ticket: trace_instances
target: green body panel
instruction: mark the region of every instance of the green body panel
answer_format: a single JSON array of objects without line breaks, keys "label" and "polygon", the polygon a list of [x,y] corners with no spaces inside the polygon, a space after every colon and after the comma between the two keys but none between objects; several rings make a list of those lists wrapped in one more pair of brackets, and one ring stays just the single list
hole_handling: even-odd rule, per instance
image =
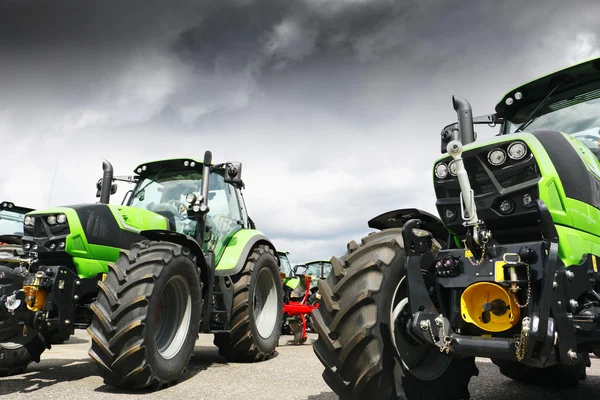
[{"label": "green body panel", "polygon": [[[539,197],[547,206],[554,222],[559,230],[559,256],[567,266],[580,263],[583,253],[591,253],[600,257],[600,210],[589,204],[567,197],[557,172],[542,144],[530,133],[502,135],[486,141],[474,142],[464,146],[463,155],[471,150],[497,143],[505,143],[520,140],[526,143],[536,158],[542,177],[538,183]],[[597,158],[586,145],[566,134],[563,134],[576,150],[590,172],[600,177],[600,165]],[[433,165],[442,160],[447,159],[448,155],[444,154]]]},{"label": "green body panel", "polygon": [[567,267],[573,265],[580,264],[583,256],[586,253],[600,256],[600,239],[596,236],[577,230],[568,227],[560,226],[556,226],[559,237],[559,256]]},{"label": "green body panel", "polygon": [[221,256],[216,265],[216,270],[233,270],[242,256],[245,256],[244,251],[247,243],[254,237],[258,235],[262,235],[262,232],[252,229],[243,229],[237,231],[229,240]]},{"label": "green body panel", "polygon": [[[64,213],[67,217],[70,233],[65,240],[65,252],[72,256],[79,278],[86,278],[93,277],[100,273],[108,273],[108,263],[116,261],[119,256],[119,248],[88,243],[85,233],[77,213],[72,207],[55,207],[31,212],[26,215],[39,215]],[[167,229],[167,218],[146,210],[126,206],[108,205],[118,225],[122,229],[138,233],[142,230]]]},{"label": "green body panel", "polygon": [[144,230],[168,230],[168,220],[163,216],[150,211],[135,207],[118,205],[108,205],[121,229],[127,230],[138,233]]},{"label": "green body panel", "polygon": [[289,278],[285,278],[284,282],[285,286],[287,286],[293,290],[294,289],[300,284],[300,278],[296,277],[293,277]]}]

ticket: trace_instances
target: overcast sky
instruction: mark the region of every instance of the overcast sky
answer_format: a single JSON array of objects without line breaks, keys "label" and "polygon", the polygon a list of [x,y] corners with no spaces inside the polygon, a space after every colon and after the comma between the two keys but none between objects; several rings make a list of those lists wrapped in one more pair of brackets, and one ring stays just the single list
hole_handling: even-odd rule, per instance
[{"label": "overcast sky", "polygon": [[[395,208],[416,207],[435,212],[430,170],[439,152],[439,131],[456,118],[450,102],[453,93],[469,99],[476,115],[492,112],[497,101],[512,87],[571,64],[600,54],[600,34],[597,22],[600,3],[576,1],[306,0],[136,1],[54,1],[0,0],[0,199],[36,208],[95,201],[95,182],[100,178],[103,157],[111,161],[118,175],[126,175],[143,161],[174,157],[201,157],[207,148],[213,152],[214,161],[237,160],[244,162],[245,199],[252,219],[278,248],[290,251],[292,264],[344,254],[346,243],[368,233],[367,220],[381,213]],[[128,187],[122,184],[111,202],[119,203]]]}]

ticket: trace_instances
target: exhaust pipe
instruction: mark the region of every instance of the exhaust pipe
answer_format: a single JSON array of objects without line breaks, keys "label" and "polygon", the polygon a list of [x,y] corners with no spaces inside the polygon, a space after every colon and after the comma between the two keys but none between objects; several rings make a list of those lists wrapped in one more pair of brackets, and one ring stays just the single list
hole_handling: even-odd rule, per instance
[{"label": "exhaust pipe", "polygon": [[102,166],[103,170],[103,174],[101,186],[100,198],[99,202],[104,204],[108,204],[110,199],[111,191],[113,176],[113,167],[109,161],[103,160]]},{"label": "exhaust pipe", "polygon": [[458,124],[460,136],[460,140],[463,145],[469,144],[475,141],[473,119],[471,105],[464,97],[454,95],[452,99],[453,103],[453,107],[457,113]]},{"label": "exhaust pipe", "polygon": [[210,151],[206,151],[204,157],[203,164],[202,187],[203,205],[207,205],[208,201],[209,189],[210,165],[212,161],[212,154]]}]

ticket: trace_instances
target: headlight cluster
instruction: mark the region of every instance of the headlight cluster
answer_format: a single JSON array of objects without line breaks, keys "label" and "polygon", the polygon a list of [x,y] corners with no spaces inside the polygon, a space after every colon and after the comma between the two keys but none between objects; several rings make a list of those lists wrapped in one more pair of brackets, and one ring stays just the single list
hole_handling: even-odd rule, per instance
[{"label": "headlight cluster", "polygon": [[64,224],[67,222],[67,218],[65,214],[59,214],[57,215],[50,215],[46,217],[46,221],[47,221],[49,225],[53,226],[58,224],[59,225]]},{"label": "headlight cluster", "polygon": [[[65,250],[65,242],[66,241],[62,240],[61,241],[48,243],[47,246],[50,251],[56,251],[54,250],[63,251]],[[38,250],[38,246],[37,244],[25,243],[22,248],[26,251],[36,251]]]},{"label": "headlight cluster", "polygon": [[[65,214],[59,213],[61,214],[55,214],[49,215],[45,217],[48,224],[52,226],[66,224],[67,222],[67,218]],[[34,217],[27,215],[24,219],[24,225],[30,227],[34,226],[35,222],[35,217]]]},{"label": "headlight cluster", "polygon": [[202,195],[196,196],[193,192],[186,194],[186,202],[190,204],[189,205],[191,210],[196,213],[201,212],[203,213],[208,212],[208,206],[205,204],[203,204],[204,199]]},{"label": "headlight cluster", "polygon": [[519,141],[515,141],[508,146],[506,150],[502,148],[495,148],[488,152],[487,159],[490,164],[497,167],[505,164],[508,158],[517,161],[524,159],[528,153],[527,147],[524,142]]},{"label": "headlight cluster", "polygon": [[454,159],[447,164],[445,162],[441,162],[435,165],[435,175],[440,179],[444,179],[449,175],[456,176],[457,172],[456,165]]},{"label": "headlight cluster", "polygon": [[[515,203],[512,199],[505,198],[501,200],[498,204],[498,209],[501,214],[508,215],[514,212],[516,208]],[[525,193],[519,197],[515,197],[514,200],[518,201],[520,200],[522,206],[526,208],[530,208],[534,206],[536,197],[533,193]]]},{"label": "headlight cluster", "polygon": [[[507,146],[506,148],[498,147],[491,150],[487,153],[487,160],[490,165],[495,167],[499,167],[505,164],[508,159],[519,161],[524,159],[528,153],[528,149],[525,143],[521,141],[514,141]],[[435,175],[438,179],[444,179],[449,176],[457,176],[456,162],[453,160],[447,163],[445,162],[440,162],[436,164],[434,169]]]}]

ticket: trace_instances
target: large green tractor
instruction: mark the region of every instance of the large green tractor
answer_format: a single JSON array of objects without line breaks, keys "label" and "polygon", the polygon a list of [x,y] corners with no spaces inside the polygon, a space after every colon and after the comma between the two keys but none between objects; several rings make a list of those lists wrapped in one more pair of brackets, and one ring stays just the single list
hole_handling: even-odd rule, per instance
[{"label": "large green tractor", "polygon": [[[0,303],[0,369],[5,373],[21,372],[30,361],[37,361],[56,335],[66,338],[76,329],[87,329],[92,341],[89,354],[98,366],[105,383],[122,388],[159,388],[175,382],[185,370],[193,352],[198,333],[212,333],[220,354],[230,361],[245,362],[261,361],[273,357],[279,340],[282,315],[282,290],[279,277],[279,263],[274,245],[257,229],[248,215],[242,195],[241,164],[231,162],[213,165],[211,152],[206,152],[203,162],[190,159],[173,159],[144,163],[135,169],[135,176],[113,177],[112,165],[105,161],[103,178],[98,183],[99,203],[51,208],[28,213],[24,218],[23,258],[14,258],[12,268],[4,267],[3,273],[11,279],[15,290]],[[115,179],[135,183],[135,188],[127,192],[122,205],[109,204],[110,195],[116,191]]]},{"label": "large green tractor", "polygon": [[[440,218],[417,209],[390,211],[370,220],[368,225],[375,230],[358,244],[351,240],[343,257],[332,257],[333,272],[327,280],[319,282],[320,305],[313,318],[319,337],[313,348],[325,367],[324,379],[342,399],[370,399],[375,392],[380,399],[467,399],[470,379],[478,374],[475,357],[490,358],[505,376],[522,382],[552,386],[575,386],[586,377],[586,368],[590,366],[589,354],[600,342],[600,276],[598,269],[600,250],[600,145],[600,58],[576,65],[522,85],[506,94],[492,114],[473,119],[470,104],[458,95],[452,98],[458,121],[442,130],[442,155],[433,165],[432,176]],[[495,124],[499,129],[498,136],[477,142],[473,124]]]}]

